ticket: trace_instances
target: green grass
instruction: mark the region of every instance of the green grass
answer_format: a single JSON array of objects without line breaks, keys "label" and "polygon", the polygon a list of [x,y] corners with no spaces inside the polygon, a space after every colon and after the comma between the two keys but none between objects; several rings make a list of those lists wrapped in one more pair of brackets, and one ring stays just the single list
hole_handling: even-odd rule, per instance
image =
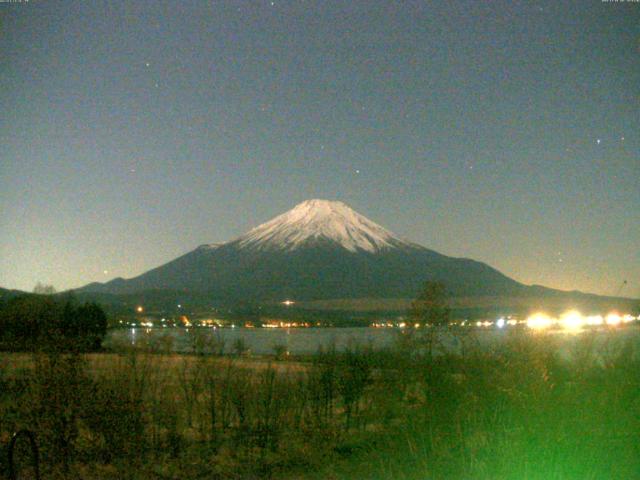
[{"label": "green grass", "polygon": [[47,355],[3,354],[0,358],[0,443],[5,446],[11,432],[21,427],[36,431],[41,446],[44,478],[184,478],[398,479],[640,479],[640,362],[637,335],[625,342],[606,332],[577,337],[574,342],[560,342],[557,337],[515,332],[490,349],[477,347],[471,341],[464,355],[426,356],[419,337],[383,353],[358,348],[342,354],[330,350],[303,362],[223,357],[188,356],[132,351],[117,354]]}]

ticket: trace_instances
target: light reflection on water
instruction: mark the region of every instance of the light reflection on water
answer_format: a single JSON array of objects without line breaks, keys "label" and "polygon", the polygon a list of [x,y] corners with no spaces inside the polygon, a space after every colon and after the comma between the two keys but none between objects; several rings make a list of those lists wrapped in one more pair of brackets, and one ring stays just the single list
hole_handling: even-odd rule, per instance
[{"label": "light reflection on water", "polygon": [[[148,345],[163,350],[169,349],[178,352],[191,352],[198,348],[211,352],[223,349],[226,354],[234,351],[234,345],[240,341],[254,354],[262,355],[273,354],[279,346],[292,354],[315,354],[319,349],[334,346],[338,350],[359,346],[380,349],[394,345],[403,334],[401,329],[393,328],[360,328],[293,328],[289,329],[245,328],[205,328],[189,329],[135,328],[110,330],[104,343],[107,348],[126,344],[138,347]],[[578,335],[574,332],[561,332],[557,331],[541,332],[511,331],[507,329],[476,329],[465,337],[469,342],[487,348],[498,344],[507,337],[517,335],[528,335],[534,337],[545,336],[547,342],[552,342],[564,350],[568,350],[585,335],[593,336],[604,347],[609,347],[612,342],[623,342],[631,339],[635,344],[637,350],[640,345],[640,328],[636,325],[620,328],[607,328],[585,331]],[[439,336],[439,341],[447,350],[456,351],[461,347],[461,339],[446,332]]]}]

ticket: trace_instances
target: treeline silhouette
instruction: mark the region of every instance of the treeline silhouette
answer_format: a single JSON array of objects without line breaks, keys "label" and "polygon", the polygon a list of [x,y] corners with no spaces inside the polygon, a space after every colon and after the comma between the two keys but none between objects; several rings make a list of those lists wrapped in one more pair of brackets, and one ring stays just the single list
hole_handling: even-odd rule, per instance
[{"label": "treeline silhouette", "polygon": [[63,352],[78,351],[94,351],[100,349],[102,340],[106,334],[107,324],[106,314],[100,306],[94,303],[80,303],[73,296],[58,297],[50,295],[37,295],[33,294],[14,297],[0,303],[0,349],[6,351],[54,350]]}]

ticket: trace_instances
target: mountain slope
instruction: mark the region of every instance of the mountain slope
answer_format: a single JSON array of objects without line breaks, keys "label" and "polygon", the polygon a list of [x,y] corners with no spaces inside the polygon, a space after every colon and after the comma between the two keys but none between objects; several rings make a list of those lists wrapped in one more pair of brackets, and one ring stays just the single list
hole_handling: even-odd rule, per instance
[{"label": "mountain slope", "polygon": [[204,245],[168,263],[129,280],[116,279],[104,284],[90,284],[80,290],[109,293],[130,293],[154,289],[206,292],[216,299],[239,299],[257,301],[280,301],[286,298],[313,300],[337,298],[412,298],[426,279],[443,281],[453,295],[514,295],[522,292],[526,287],[485,264],[468,259],[452,258],[403,240],[340,202],[309,200],[298,205],[291,210],[253,229],[243,236],[224,244]]}]

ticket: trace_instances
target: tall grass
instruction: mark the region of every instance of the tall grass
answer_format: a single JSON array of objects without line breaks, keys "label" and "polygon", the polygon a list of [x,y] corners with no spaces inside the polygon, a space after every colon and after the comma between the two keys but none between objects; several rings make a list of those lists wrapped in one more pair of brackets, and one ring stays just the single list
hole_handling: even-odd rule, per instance
[{"label": "tall grass", "polygon": [[390,371],[402,378],[386,376],[381,381],[391,381],[395,388],[403,392],[403,399],[392,403],[401,410],[382,432],[362,437],[359,455],[351,456],[343,465],[326,469],[316,478],[421,478],[526,479],[640,478],[640,363],[637,338],[623,342],[604,332],[579,337],[574,343],[556,342],[553,337],[516,333],[490,349],[476,349],[465,354],[435,357],[431,361],[424,356],[412,357],[413,368],[401,367]]},{"label": "tall grass", "polygon": [[396,347],[382,352],[355,346],[339,352],[334,347],[321,351],[307,362],[253,360],[219,355],[218,347],[209,348],[194,340],[194,355],[170,355],[162,344],[123,350],[117,354],[76,355],[55,353],[36,354],[18,366],[17,355],[6,355],[0,363],[0,442],[5,444],[11,432],[24,427],[36,432],[41,447],[45,478],[322,478],[390,478],[497,479],[636,478],[640,468],[640,361],[637,342],[621,342],[604,334],[581,336],[572,343],[555,343],[551,337],[538,337],[518,332],[487,348],[465,338],[464,347],[454,354],[429,355],[430,350],[404,340]]}]

